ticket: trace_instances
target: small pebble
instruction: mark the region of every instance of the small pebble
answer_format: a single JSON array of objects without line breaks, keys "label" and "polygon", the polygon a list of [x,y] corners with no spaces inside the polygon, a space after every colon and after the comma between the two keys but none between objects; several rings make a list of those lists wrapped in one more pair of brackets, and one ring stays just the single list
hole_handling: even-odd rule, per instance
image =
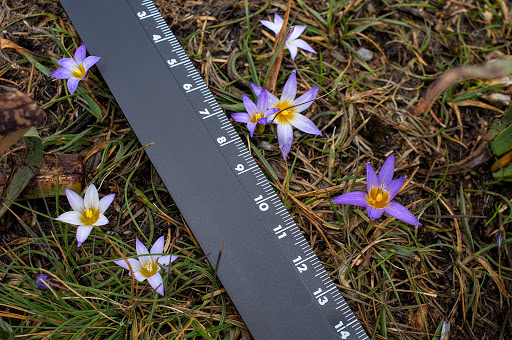
[{"label": "small pebble", "polygon": [[373,59],[373,52],[365,48],[361,48],[356,52],[359,57],[365,61],[369,61]]}]

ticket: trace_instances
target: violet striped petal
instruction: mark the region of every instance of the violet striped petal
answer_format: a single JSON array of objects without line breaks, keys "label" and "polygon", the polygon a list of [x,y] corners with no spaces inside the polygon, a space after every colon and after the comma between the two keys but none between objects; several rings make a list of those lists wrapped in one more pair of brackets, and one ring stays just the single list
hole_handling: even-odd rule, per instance
[{"label": "violet striped petal", "polygon": [[386,213],[396,218],[412,225],[420,226],[422,225],[416,217],[407,209],[404,206],[397,202],[390,202],[389,204],[384,210]]}]

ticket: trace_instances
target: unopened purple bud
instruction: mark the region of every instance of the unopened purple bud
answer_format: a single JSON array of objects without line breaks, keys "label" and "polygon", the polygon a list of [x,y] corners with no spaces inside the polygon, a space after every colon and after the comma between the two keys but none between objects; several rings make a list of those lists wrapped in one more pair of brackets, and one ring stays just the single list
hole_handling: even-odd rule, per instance
[{"label": "unopened purple bud", "polygon": [[499,251],[502,247],[503,235],[499,230],[495,235],[497,246]]},{"label": "unopened purple bud", "polygon": [[35,274],[37,288],[40,290],[47,290],[52,286],[58,286],[57,282],[54,281],[52,276],[48,274],[44,273],[37,273],[39,274]]}]

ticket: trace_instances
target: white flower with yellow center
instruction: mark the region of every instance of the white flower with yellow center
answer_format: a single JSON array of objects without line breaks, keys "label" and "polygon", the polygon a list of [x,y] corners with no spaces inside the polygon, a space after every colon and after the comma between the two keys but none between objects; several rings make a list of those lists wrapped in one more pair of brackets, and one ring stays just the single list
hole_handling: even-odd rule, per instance
[{"label": "white flower with yellow center", "polygon": [[153,245],[149,253],[147,249],[137,237],[136,242],[136,247],[137,255],[144,255],[137,258],[138,259],[132,258],[122,259],[113,262],[129,271],[131,276],[132,271],[130,270],[130,266],[133,271],[133,275],[136,280],[140,282],[147,280],[154,290],[155,289],[160,295],[164,296],[164,288],[162,276],[159,272],[161,265],[167,266],[175,260],[177,259],[177,256],[165,255],[161,255],[164,250],[165,239],[162,235]]},{"label": "white flower with yellow center", "polygon": [[105,225],[109,223],[108,219],[104,215],[104,213],[108,208],[114,199],[115,194],[111,194],[99,199],[98,192],[93,183],[87,189],[83,198],[72,190],[66,189],[66,195],[69,203],[73,211],[66,212],[60,215],[56,220],[78,226],[77,233],[77,242],[79,247],[87,238],[94,227]]},{"label": "white flower with yellow center", "polygon": [[277,108],[280,110],[266,118],[268,123],[270,121],[277,125],[278,142],[283,154],[284,159],[290,151],[293,140],[293,126],[304,132],[321,136],[322,134],[313,122],[308,118],[300,113],[311,106],[319,91],[319,87],[314,87],[299,97],[295,99],[297,90],[296,71],[293,70],[283,89],[280,99],[275,96],[258,85],[251,84],[253,90],[258,98],[263,91],[267,92],[268,100],[268,108]]},{"label": "white flower with yellow center", "polygon": [[86,47],[83,43],[75,52],[74,58],[64,58],[57,61],[60,66],[62,67],[51,73],[50,76],[59,79],[68,79],[67,86],[70,94],[73,94],[76,89],[78,85],[79,81],[85,79],[89,68],[99,61],[100,57],[94,56],[90,56],[86,58]]}]

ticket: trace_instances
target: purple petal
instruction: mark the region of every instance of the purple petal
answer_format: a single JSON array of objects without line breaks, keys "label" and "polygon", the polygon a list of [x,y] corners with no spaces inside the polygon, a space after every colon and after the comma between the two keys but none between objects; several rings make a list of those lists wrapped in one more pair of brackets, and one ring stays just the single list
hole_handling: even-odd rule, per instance
[{"label": "purple petal", "polygon": [[[278,109],[280,108],[274,108],[266,110],[264,116],[266,118],[260,118],[259,120],[264,119],[265,119],[265,122],[264,124],[267,124],[267,120],[266,117],[267,118],[271,116],[275,113],[281,110]],[[262,124],[264,123],[259,123]]]},{"label": "purple petal", "polygon": [[379,172],[378,177],[380,181],[380,185],[381,184],[385,186],[389,184],[392,180],[394,173],[394,169],[395,161],[394,154],[391,154],[386,160]]},{"label": "purple petal", "polygon": [[[131,258],[127,258],[133,270],[134,276],[134,277],[137,281],[142,282],[146,279],[140,272],[141,266],[140,262],[138,260]],[[122,260],[117,260],[113,262],[120,266],[129,271],[129,275],[131,276],[131,272],[128,265],[125,261],[126,260],[120,259]]]},{"label": "purple petal", "polygon": [[109,223],[108,219],[101,213],[100,213],[97,221],[93,223],[93,226],[100,226],[105,225]]},{"label": "purple petal", "polygon": [[171,259],[171,255],[162,255],[164,256],[159,256],[157,262],[165,266],[169,264]]},{"label": "purple petal", "polygon": [[248,114],[252,117],[254,115],[259,112],[257,107],[252,100],[250,100],[247,96],[243,95],[242,96],[243,102]]},{"label": "purple petal", "polygon": [[298,52],[297,46],[296,46],[293,44],[286,43],[286,47],[287,47],[290,53],[291,59],[293,60],[295,59]]},{"label": "purple petal", "polygon": [[250,122],[248,124],[247,122],[247,127],[250,133],[250,137],[252,138],[256,127],[258,123],[254,123]]},{"label": "purple petal", "polygon": [[172,255],[171,258],[170,262],[172,263],[173,262],[177,259],[178,259],[178,256]]},{"label": "purple petal", "polygon": [[164,291],[163,280],[160,274],[161,273],[156,273],[156,274],[148,278],[147,279],[149,283],[152,287],[154,289],[161,295],[164,296]]},{"label": "purple petal", "polygon": [[380,182],[373,168],[370,163],[369,161],[366,166],[367,178],[367,190],[369,194],[371,190],[371,189],[380,186]]},{"label": "purple petal", "polygon": [[88,237],[93,228],[93,226],[82,226],[84,225],[77,227],[77,232],[76,237],[78,245],[79,248],[81,245]]},{"label": "purple petal", "polygon": [[293,26],[291,30],[290,31],[289,36],[287,40],[287,42],[296,40],[302,34],[306,28],[306,26]]},{"label": "purple petal", "polygon": [[165,238],[166,237],[162,236],[156,240],[150,251],[151,254],[161,254],[164,252]]},{"label": "purple petal", "polygon": [[242,112],[232,113],[231,117],[235,122],[248,123],[250,122],[250,117],[248,113],[244,112]]},{"label": "purple petal", "polygon": [[61,66],[71,71],[77,68],[78,66],[77,62],[74,59],[70,58],[64,58],[57,61],[57,63]]},{"label": "purple petal", "polygon": [[399,178],[394,180],[390,183],[384,188],[388,191],[389,197],[389,201],[390,201],[397,195],[401,188],[405,179],[407,179],[405,177],[401,177]]},{"label": "purple petal", "polygon": [[75,91],[77,87],[80,80],[81,79],[74,78],[72,77],[68,79],[67,84],[68,89],[71,95],[72,94],[75,92]]},{"label": "purple petal", "polygon": [[262,91],[264,91],[266,90],[262,87],[253,83],[251,83],[251,87],[256,97],[259,97]]},{"label": "purple petal", "polygon": [[74,58],[77,63],[83,63],[85,59],[86,53],[86,48],[85,44],[83,44],[75,51]]},{"label": "purple petal", "polygon": [[390,202],[389,204],[384,210],[386,213],[409,224],[418,226],[422,225],[414,215],[402,205],[400,203],[394,202]]},{"label": "purple petal", "polygon": [[302,112],[308,108],[313,104],[313,102],[317,95],[320,88],[318,87],[314,87],[293,101],[293,105],[295,106],[295,112]]},{"label": "purple petal", "polygon": [[277,37],[281,29],[282,25],[277,24],[270,21],[264,20],[259,20],[259,22],[269,29],[273,31]]},{"label": "purple petal", "polygon": [[263,113],[267,111],[268,105],[268,98],[267,91],[264,91],[260,93],[260,95],[257,100],[257,112],[259,113]]},{"label": "purple petal", "polygon": [[82,215],[80,212],[74,211],[69,211],[71,212],[66,212],[60,215],[55,219],[57,220],[66,223],[78,226],[82,225],[82,223],[81,219]]},{"label": "purple petal", "polygon": [[85,211],[84,200],[80,195],[71,190],[66,188],[66,196],[71,207],[74,211],[82,212]]},{"label": "purple petal", "polygon": [[94,184],[91,184],[86,190],[84,197],[84,204],[85,210],[92,208],[99,211],[100,209],[98,192]]},{"label": "purple petal", "polygon": [[375,208],[369,205],[367,205],[367,212],[371,220],[373,220],[377,219],[382,216],[383,212],[384,214],[384,209]]},{"label": "purple petal", "polygon": [[110,194],[100,199],[99,204],[99,210],[102,214],[103,213],[106,211],[113,201],[115,197],[115,194]]},{"label": "purple petal", "polygon": [[277,127],[278,142],[283,154],[283,158],[286,159],[287,154],[289,153],[292,145],[293,139],[293,132],[292,125],[290,124],[278,124]]},{"label": "purple petal", "polygon": [[59,79],[67,79],[71,78],[71,71],[63,67],[49,74],[49,76]]},{"label": "purple petal", "polygon": [[88,56],[83,62],[83,64],[86,70],[87,70],[95,64],[101,59],[101,57],[93,56]]},{"label": "purple petal", "polygon": [[310,119],[299,113],[296,113],[290,121],[290,124],[297,128],[298,129],[307,133],[318,135],[322,135],[321,131],[320,131],[317,127]]},{"label": "purple petal", "polygon": [[[147,249],[143,244],[137,237],[136,240],[136,249],[137,255],[145,255],[149,254],[148,250]],[[139,258],[139,262],[141,260],[140,256]]]},{"label": "purple petal", "polygon": [[274,13],[274,23],[280,26],[282,26],[284,22],[284,19],[276,13]]},{"label": "purple petal", "polygon": [[290,103],[294,101],[296,94],[297,88],[296,73],[295,68],[291,73],[283,89],[283,91],[281,97],[281,101],[286,101]]},{"label": "purple petal", "polygon": [[308,43],[301,39],[298,39],[293,41],[287,42],[287,46],[289,50],[290,48],[290,46],[294,46],[296,48],[300,48],[309,52],[315,53],[316,55],[316,52]]},{"label": "purple petal", "polygon": [[348,204],[357,206],[362,207],[367,207],[368,205],[366,197],[367,197],[367,193],[362,191],[356,191],[352,192],[346,193],[332,200],[332,202],[340,204]]}]

